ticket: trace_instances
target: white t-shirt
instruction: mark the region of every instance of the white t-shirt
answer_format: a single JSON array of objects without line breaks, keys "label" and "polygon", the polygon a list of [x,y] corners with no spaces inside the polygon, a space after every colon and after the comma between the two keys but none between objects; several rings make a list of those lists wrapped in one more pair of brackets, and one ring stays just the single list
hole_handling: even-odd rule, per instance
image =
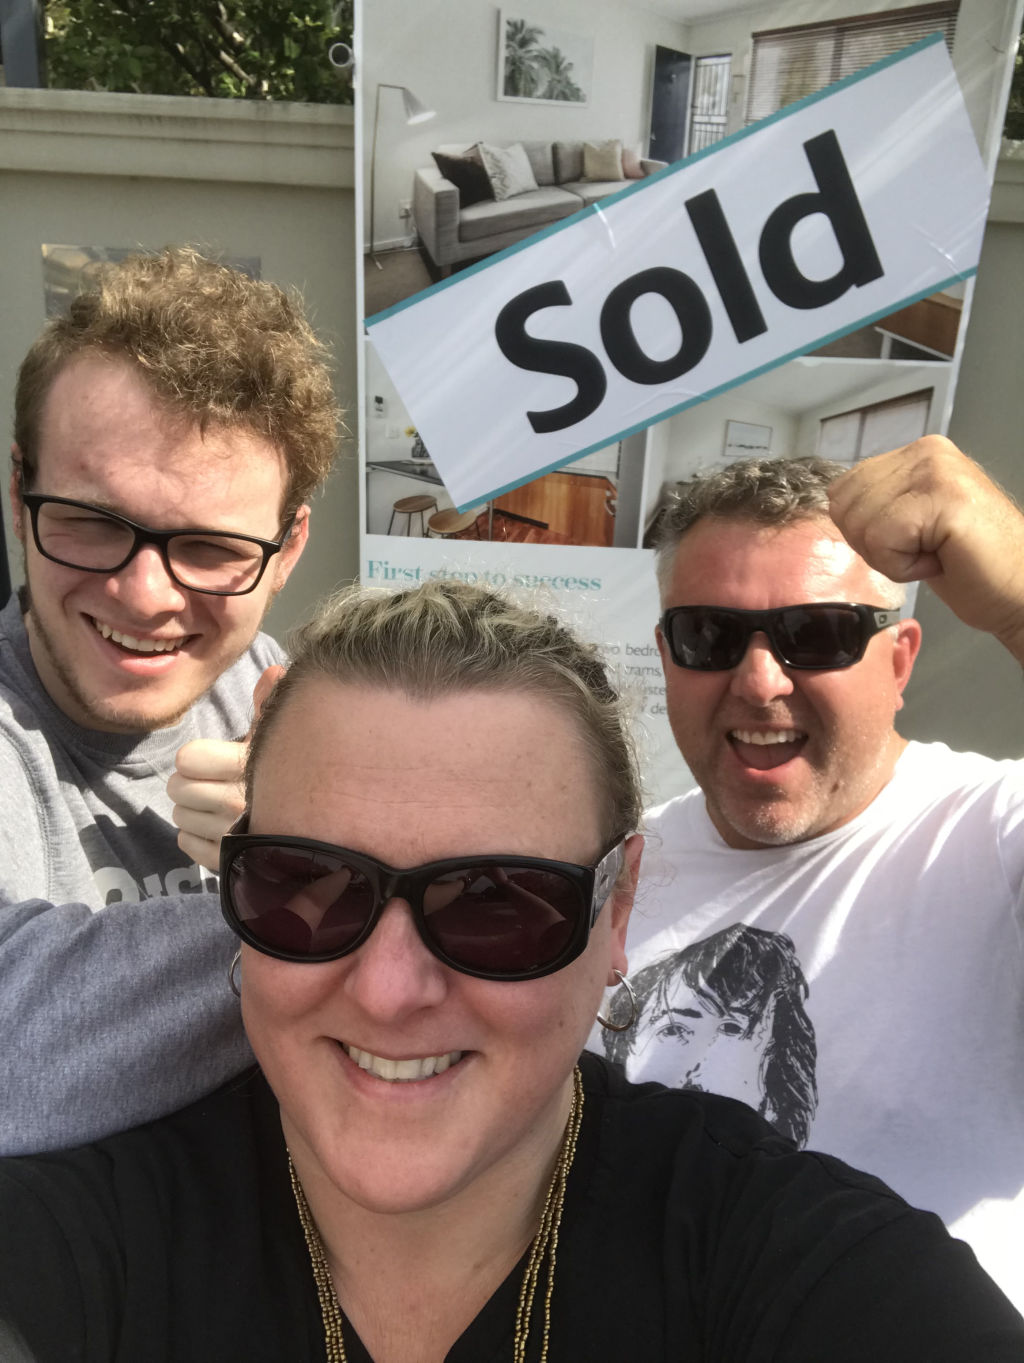
[{"label": "white t-shirt", "polygon": [[983,1265],[1022,1311],[1024,1305],[1024,762],[996,761],[933,744],[909,744],[890,783],[861,815],[831,834],[785,847],[748,851],[729,848],[712,825],[699,789],[652,810],[647,819],[648,838],[628,942],[630,977],[644,1004],[638,1026],[620,1035],[595,1028],[590,1045],[624,1061],[630,1078],[724,1093],[747,1101],[797,1140],[880,1176],[911,1203],[938,1212],[953,1232],[971,1243]]}]

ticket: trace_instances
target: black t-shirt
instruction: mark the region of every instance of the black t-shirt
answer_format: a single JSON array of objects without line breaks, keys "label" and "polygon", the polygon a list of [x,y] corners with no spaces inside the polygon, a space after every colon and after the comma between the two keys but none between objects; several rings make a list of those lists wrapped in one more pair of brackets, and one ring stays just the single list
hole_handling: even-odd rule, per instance
[{"label": "black t-shirt", "polygon": [[[826,1156],[797,1151],[753,1112],[730,1099],[626,1083],[594,1056],[584,1056],[585,1115],[562,1220],[552,1312],[551,1363],[1004,1363],[1024,1360],[1024,1322],[978,1267],[968,1247],[948,1236],[937,1217],[912,1210],[882,1184]],[[276,1103],[262,1076],[255,1071],[178,1114],[79,1150],[0,1163],[0,1363],[313,1363],[325,1360],[323,1328],[310,1263],[293,1200]],[[448,1363],[510,1363],[520,1264],[448,1354]],[[372,1363],[350,1325],[345,1343],[350,1363]],[[5,1328],[25,1339],[24,1355],[5,1342]],[[532,1358],[539,1348],[540,1299],[531,1336]]]}]

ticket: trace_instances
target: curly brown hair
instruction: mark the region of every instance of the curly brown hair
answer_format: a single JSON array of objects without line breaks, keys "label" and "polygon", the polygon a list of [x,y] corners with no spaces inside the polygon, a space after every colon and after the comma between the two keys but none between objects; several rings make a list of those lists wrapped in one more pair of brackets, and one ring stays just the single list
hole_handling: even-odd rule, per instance
[{"label": "curly brown hair", "polygon": [[201,430],[211,425],[240,428],[265,438],[283,454],[288,475],[283,516],[291,516],[327,476],[336,453],[340,414],[332,389],[325,345],[314,335],[298,298],[185,247],[169,247],[156,254],[136,254],[101,269],[94,285],[74,299],[65,315],[51,319],[21,364],[16,388],[14,436],[20,455],[23,486],[31,489],[38,470],[38,445],[41,416],[48,392],[61,369],[75,356],[89,351],[124,359],[135,365],[169,414],[197,422]]}]

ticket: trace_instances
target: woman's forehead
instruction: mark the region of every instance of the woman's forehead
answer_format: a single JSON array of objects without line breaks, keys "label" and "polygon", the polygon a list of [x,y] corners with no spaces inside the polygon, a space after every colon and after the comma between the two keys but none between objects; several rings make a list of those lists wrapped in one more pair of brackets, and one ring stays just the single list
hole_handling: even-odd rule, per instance
[{"label": "woman's forehead", "polygon": [[275,717],[254,770],[252,808],[254,831],[273,824],[273,831],[344,843],[398,865],[474,850],[516,852],[573,860],[590,859],[600,851],[599,804],[589,756],[572,719],[560,706],[527,692],[469,690],[423,700],[398,690],[340,683],[323,677],[303,680]]}]

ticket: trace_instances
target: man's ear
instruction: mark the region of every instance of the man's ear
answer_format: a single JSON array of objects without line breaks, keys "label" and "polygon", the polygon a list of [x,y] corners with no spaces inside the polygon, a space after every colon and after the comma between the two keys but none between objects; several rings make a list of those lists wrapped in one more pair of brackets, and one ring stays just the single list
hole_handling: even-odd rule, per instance
[{"label": "man's ear", "polygon": [[616,985],[615,969],[627,974],[627,960],[625,950],[625,941],[629,918],[635,896],[644,844],[644,837],[636,832],[625,841],[625,862],[611,900],[611,934],[609,970],[607,981],[608,986]]},{"label": "man's ear", "polygon": [[12,461],[9,485],[9,495],[11,508],[13,529],[19,540],[23,543],[25,539],[24,520],[25,510],[21,495],[23,481],[22,476],[22,456],[20,450],[16,443],[11,446]]},{"label": "man's ear", "polygon": [[284,585],[306,546],[308,540],[310,509],[309,504],[303,504],[298,510],[289,535],[277,557],[278,561],[275,567],[275,593]]},{"label": "man's ear", "polygon": [[910,678],[914,664],[920,650],[922,638],[922,630],[919,622],[912,618],[908,618],[899,621],[893,646],[893,662],[894,676],[898,693],[896,709],[901,709],[903,705],[903,692]]}]

